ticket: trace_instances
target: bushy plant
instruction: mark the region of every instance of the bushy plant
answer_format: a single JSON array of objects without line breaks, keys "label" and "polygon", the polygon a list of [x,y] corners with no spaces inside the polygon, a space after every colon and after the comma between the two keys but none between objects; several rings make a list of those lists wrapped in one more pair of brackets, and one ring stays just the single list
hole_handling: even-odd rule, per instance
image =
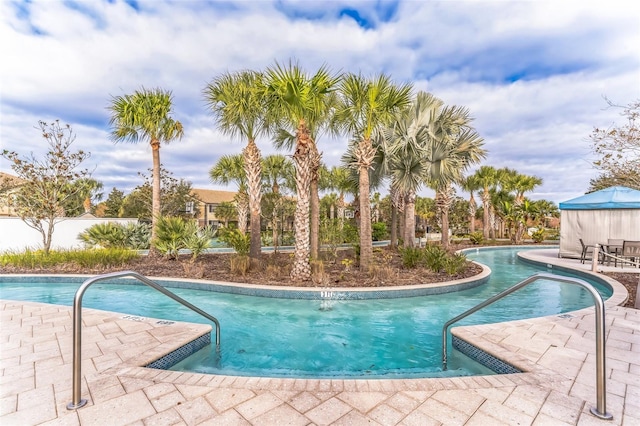
[{"label": "bushy plant", "polygon": [[241,231],[236,228],[221,228],[219,231],[219,239],[229,246],[229,247],[233,248],[236,253],[240,255],[248,255],[250,248],[250,236],[241,232]]},{"label": "bushy plant", "polygon": [[422,258],[423,254],[423,250],[417,247],[400,247],[399,250],[401,255],[402,261],[403,266],[407,268],[416,268],[420,262]]},{"label": "bushy plant", "polygon": [[467,260],[465,255],[458,253],[454,254],[446,257],[444,261],[443,267],[445,272],[450,275],[456,275],[462,272],[466,269],[467,264]]},{"label": "bushy plant", "polygon": [[135,250],[148,249],[150,240],[151,230],[150,225],[146,223],[135,223],[131,222],[126,224],[107,222],[93,225],[78,235],[78,239],[84,243],[87,247],[100,248],[126,248]]},{"label": "bushy plant", "polygon": [[532,232],[531,237],[535,243],[541,243],[545,238],[545,232],[544,228],[537,228],[536,230]]},{"label": "bushy plant", "polygon": [[180,250],[186,248],[185,241],[189,234],[192,230],[184,219],[177,217],[160,217],[157,222],[156,233],[156,240],[152,242],[154,246],[162,254],[170,258],[178,259],[179,253]]},{"label": "bushy plant", "polygon": [[472,244],[477,245],[482,244],[484,241],[484,237],[482,232],[481,231],[477,231],[470,234],[469,235],[469,239]]},{"label": "bushy plant", "polygon": [[385,240],[388,236],[387,228],[386,223],[382,222],[374,222],[372,225],[372,237],[373,241],[380,241]]},{"label": "bushy plant", "polygon": [[21,268],[36,269],[47,268],[62,265],[74,264],[82,267],[93,268],[105,268],[119,266],[126,264],[138,256],[137,252],[121,248],[109,248],[107,249],[71,250],[52,250],[47,253],[43,250],[37,250],[27,249],[22,252],[7,252],[0,255],[0,266],[12,266]]},{"label": "bushy plant", "polygon": [[217,232],[210,226],[199,228],[195,222],[189,222],[187,231],[187,235],[184,239],[185,248],[191,252],[192,256],[191,261],[194,262],[199,255],[210,246],[211,241]]},{"label": "bushy plant", "polygon": [[424,249],[424,253],[423,258],[425,267],[432,271],[437,273],[441,272],[444,268],[448,255],[447,251],[439,245],[435,244],[428,244]]}]

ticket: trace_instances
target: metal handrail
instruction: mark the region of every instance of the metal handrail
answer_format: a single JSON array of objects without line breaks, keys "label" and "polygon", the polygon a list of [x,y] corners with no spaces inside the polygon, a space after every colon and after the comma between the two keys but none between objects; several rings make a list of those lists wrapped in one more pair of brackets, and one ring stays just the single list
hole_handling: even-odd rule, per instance
[{"label": "metal handrail", "polygon": [[443,370],[447,370],[447,332],[449,327],[454,323],[472,314],[506,296],[536,281],[543,279],[578,285],[586,289],[591,295],[594,301],[595,309],[596,359],[596,378],[597,406],[590,409],[591,413],[596,416],[602,419],[609,420],[614,419],[612,415],[606,412],[606,390],[605,347],[605,326],[604,322],[605,312],[604,304],[601,295],[589,284],[585,281],[580,279],[567,277],[542,272],[531,276],[517,284],[473,307],[445,323],[442,332],[442,356]]},{"label": "metal handrail", "polygon": [[216,346],[219,350],[220,342],[220,325],[217,319],[149,279],[140,274],[133,271],[122,271],[95,276],[95,277],[85,280],[77,291],[74,298],[73,313],[73,364],[72,387],[72,401],[67,406],[68,411],[83,407],[88,401],[81,398],[81,350],[82,298],[85,292],[90,286],[96,282],[110,279],[126,277],[132,277],[162,293],[188,308],[201,315],[216,325]]}]

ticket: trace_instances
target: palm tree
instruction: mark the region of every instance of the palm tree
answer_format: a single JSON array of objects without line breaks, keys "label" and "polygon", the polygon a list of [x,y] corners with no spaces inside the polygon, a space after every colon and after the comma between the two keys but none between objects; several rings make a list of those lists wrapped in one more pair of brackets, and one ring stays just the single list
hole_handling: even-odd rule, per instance
[{"label": "palm tree", "polygon": [[359,180],[360,227],[360,268],[365,271],[369,269],[373,256],[370,203],[370,191],[369,172],[373,164],[376,153],[372,143],[372,138],[375,132],[382,126],[389,124],[393,118],[394,114],[409,105],[412,86],[408,84],[395,85],[388,76],[382,74],[374,78],[368,79],[361,75],[349,74],[343,78],[340,87],[338,104],[336,108],[335,121],[345,132],[359,140],[353,150],[355,161],[350,165],[358,170]]},{"label": "palm tree", "polygon": [[448,213],[454,200],[455,192],[452,185],[462,181],[464,172],[472,165],[477,163],[486,156],[486,151],[482,148],[483,140],[475,130],[469,125],[472,120],[468,108],[453,106],[443,109],[436,123],[434,137],[430,138],[427,160],[430,164],[428,180],[436,191],[436,203],[441,213],[442,243],[444,247],[449,247],[449,233]]},{"label": "palm tree", "polygon": [[386,144],[386,153],[387,167],[392,179],[391,187],[393,193],[403,194],[404,200],[404,225],[403,238],[405,246],[410,247],[414,246],[415,230],[415,209],[416,193],[427,180],[431,163],[424,161],[428,155],[427,151],[432,136],[431,130],[439,116],[440,109],[444,102],[425,92],[419,92],[415,99],[409,107],[396,115],[393,125],[384,129],[383,133]]},{"label": "palm tree", "polygon": [[272,239],[274,246],[274,253],[277,252],[278,228],[278,218],[283,205],[283,199],[280,188],[295,189],[294,176],[295,173],[293,163],[282,155],[269,155],[264,158],[262,162],[263,178],[263,183],[268,197],[272,198],[271,218],[269,218],[272,228]]},{"label": "palm tree", "polygon": [[218,161],[210,170],[209,174],[212,182],[227,185],[234,182],[237,186],[237,192],[235,199],[237,208],[238,226],[239,231],[244,234],[246,230],[248,211],[247,179],[245,171],[243,155],[226,155],[221,157]]},{"label": "palm tree", "polygon": [[474,234],[475,230],[475,218],[477,210],[477,204],[474,195],[474,193],[482,188],[477,180],[474,175],[470,175],[463,179],[460,183],[461,188],[466,191],[470,193],[469,200],[469,232]]},{"label": "palm tree", "polygon": [[265,92],[269,122],[274,123],[273,128],[295,130],[295,147],[293,157],[296,173],[296,185],[297,201],[294,219],[295,239],[294,262],[290,277],[295,280],[307,280],[311,278],[310,253],[310,225],[309,220],[310,198],[310,188],[313,177],[312,162],[317,151],[313,137],[319,125],[328,114],[331,107],[332,92],[341,78],[331,73],[327,67],[323,66],[313,75],[307,75],[298,64],[289,63],[287,67],[276,64],[266,70],[266,88]]},{"label": "palm tree", "polygon": [[489,240],[491,227],[490,222],[491,198],[491,190],[497,186],[499,182],[498,170],[491,166],[482,166],[473,174],[473,178],[476,179],[478,184],[483,190],[481,197],[483,208],[483,237]]},{"label": "palm tree", "polygon": [[[141,140],[148,140],[151,146],[153,163],[152,174],[153,185],[152,190],[152,231],[151,240],[155,240],[157,235],[156,224],[160,216],[161,207],[160,192],[160,147],[162,142],[168,143],[172,141],[183,137],[183,128],[182,123],[171,118],[172,108],[172,95],[170,91],[165,91],[159,88],[153,89],[146,89],[142,88],[131,95],[118,96],[112,97],[111,102],[108,108],[112,113],[109,123],[111,127],[111,139],[116,142],[126,141],[136,143]],[[152,245],[151,255],[155,252]]]},{"label": "palm tree", "polygon": [[243,71],[235,73],[225,73],[217,77],[204,88],[204,95],[207,103],[214,114],[217,124],[223,133],[246,140],[247,144],[243,151],[244,167],[248,191],[248,200],[250,215],[250,258],[256,260],[260,257],[261,249],[261,215],[260,211],[261,193],[261,154],[255,142],[256,137],[265,131],[267,127],[264,120],[265,116],[263,76],[259,72],[249,71]]}]

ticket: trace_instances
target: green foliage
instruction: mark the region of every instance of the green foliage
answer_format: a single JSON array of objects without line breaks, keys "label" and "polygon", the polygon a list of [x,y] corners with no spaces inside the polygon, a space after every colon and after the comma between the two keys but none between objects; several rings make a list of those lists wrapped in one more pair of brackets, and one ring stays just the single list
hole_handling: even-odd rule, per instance
[{"label": "green foliage", "polygon": [[219,239],[235,250],[238,255],[248,255],[250,247],[250,236],[241,232],[236,228],[220,228],[219,231]]},{"label": "green foliage", "polygon": [[434,244],[428,244],[424,249],[423,261],[425,266],[432,271],[438,273],[444,270],[447,259],[449,257],[448,253],[442,246]]},{"label": "green foliage", "polygon": [[90,153],[81,150],[71,153],[70,148],[75,140],[75,135],[69,125],[61,126],[59,122],[47,123],[39,121],[38,130],[49,146],[44,159],[38,160],[33,155],[22,159],[18,153],[6,150],[0,151],[0,157],[6,158],[15,174],[24,181],[11,194],[11,206],[17,214],[27,225],[36,230],[42,235],[43,246],[45,253],[49,251],[55,226],[64,210],[64,206],[82,190],[82,186],[75,183],[91,175],[88,170],[78,170],[81,163],[90,157]]},{"label": "green foliage", "polygon": [[532,238],[535,243],[541,243],[545,238],[545,229],[543,228],[537,228],[531,235]]},{"label": "green foliage", "polygon": [[105,209],[104,213],[105,217],[111,217],[115,218],[120,217],[121,210],[124,202],[125,197],[123,192],[119,190],[114,187],[109,194],[107,199],[104,203]]},{"label": "green foliage", "polygon": [[372,225],[372,237],[373,241],[379,241],[384,240],[388,238],[388,235],[386,223],[382,222],[374,222]]},{"label": "green foliage", "polygon": [[[177,179],[173,177],[171,172],[161,168],[160,172],[161,180],[161,188],[160,192],[161,202],[161,215],[167,217],[177,217],[190,218],[198,215],[197,207],[191,212],[187,212],[185,208],[187,203],[194,202],[191,183],[183,179]],[[122,203],[120,214],[121,217],[132,217],[147,221],[151,221],[152,201],[152,177],[139,173],[144,180],[142,184],[138,186],[126,197]]]},{"label": "green foliage", "polygon": [[93,248],[123,248],[137,250],[149,249],[151,230],[150,225],[145,223],[135,223],[131,222],[126,224],[108,222],[93,225],[78,235],[78,239],[85,243],[86,246]]},{"label": "green foliage", "polygon": [[477,245],[482,244],[484,241],[484,237],[482,232],[481,231],[477,231],[470,234],[469,235],[469,239],[472,244]]},{"label": "green foliage", "polygon": [[215,237],[216,231],[211,227],[199,228],[195,222],[189,222],[189,227],[187,235],[184,241],[185,247],[192,253],[192,262],[205,250],[210,247],[211,239]]},{"label": "green foliage", "polygon": [[151,243],[164,255],[171,258],[178,259],[179,250],[186,248],[185,240],[193,231],[184,219],[177,217],[160,217],[157,222],[157,235],[156,240]]},{"label": "green foliage", "polygon": [[443,266],[445,272],[450,275],[456,275],[464,271],[467,265],[467,260],[465,255],[458,253],[454,254],[446,257]]},{"label": "green foliage", "polygon": [[49,268],[61,265],[75,264],[82,267],[91,268],[106,268],[119,267],[126,264],[138,256],[137,252],[121,248],[107,248],[103,249],[77,250],[52,250],[47,253],[43,250],[34,250],[28,249],[22,252],[9,252],[0,254],[0,266],[5,267],[10,266],[22,268],[36,269]]},{"label": "green foliage", "polygon": [[409,268],[416,268],[422,260],[423,254],[423,250],[417,247],[403,247],[399,249],[402,259],[402,263],[404,267]]}]

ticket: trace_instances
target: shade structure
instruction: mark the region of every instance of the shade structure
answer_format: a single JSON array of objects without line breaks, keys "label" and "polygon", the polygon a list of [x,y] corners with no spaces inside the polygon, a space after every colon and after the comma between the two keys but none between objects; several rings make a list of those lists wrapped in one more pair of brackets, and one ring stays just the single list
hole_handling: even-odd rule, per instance
[{"label": "shade structure", "polygon": [[559,207],[561,212],[559,257],[580,257],[582,248],[579,239],[583,240],[585,244],[606,244],[609,239],[640,240],[640,191],[625,187],[617,186],[598,191],[560,203]]}]

